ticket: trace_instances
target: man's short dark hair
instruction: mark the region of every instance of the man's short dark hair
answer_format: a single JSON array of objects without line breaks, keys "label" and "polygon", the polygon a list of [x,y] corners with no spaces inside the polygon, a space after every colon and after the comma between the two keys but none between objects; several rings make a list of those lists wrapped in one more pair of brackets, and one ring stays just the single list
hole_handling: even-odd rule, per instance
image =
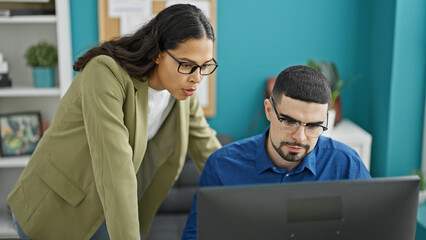
[{"label": "man's short dark hair", "polygon": [[282,96],[284,95],[291,98],[307,102],[311,102],[323,104],[327,103],[330,104],[331,100],[331,91],[329,83],[325,76],[319,71],[311,67],[303,65],[295,65],[287,68],[280,73],[277,78],[273,88],[272,95],[276,102],[281,102]]}]

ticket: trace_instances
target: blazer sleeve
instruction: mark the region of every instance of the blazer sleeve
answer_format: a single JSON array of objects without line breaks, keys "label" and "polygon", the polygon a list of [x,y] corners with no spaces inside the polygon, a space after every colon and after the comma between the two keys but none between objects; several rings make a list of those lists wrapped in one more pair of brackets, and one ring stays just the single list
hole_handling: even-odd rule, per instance
[{"label": "blazer sleeve", "polygon": [[132,162],[132,149],[129,143],[129,133],[124,123],[123,104],[126,98],[126,84],[131,84],[131,81],[126,81],[127,75],[115,62],[111,57],[101,56],[91,60],[82,72],[84,78],[81,84],[81,96],[84,125],[91,156],[93,170],[96,187],[103,207],[109,234],[111,239],[140,240],[139,225],[137,205],[137,184],[135,172]]},{"label": "blazer sleeve", "polygon": [[190,108],[189,131],[188,150],[189,154],[197,167],[200,171],[202,170],[208,157],[215,151],[221,147],[221,145],[216,136],[216,132],[212,129],[210,127],[206,120],[202,109],[199,103],[198,96],[195,95],[190,98]]}]

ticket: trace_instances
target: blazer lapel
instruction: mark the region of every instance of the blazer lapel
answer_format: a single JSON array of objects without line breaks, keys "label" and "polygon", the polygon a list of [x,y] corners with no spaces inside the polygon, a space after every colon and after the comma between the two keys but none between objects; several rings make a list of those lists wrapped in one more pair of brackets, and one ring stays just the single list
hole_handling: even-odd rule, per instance
[{"label": "blazer lapel", "polygon": [[158,169],[165,163],[176,150],[176,145],[179,144],[178,137],[180,134],[180,128],[178,127],[179,109],[179,103],[175,101],[175,106],[174,106],[161,127],[155,136],[148,142],[148,146],[145,152],[144,158],[140,168],[137,175],[139,180],[138,191],[139,195],[142,196],[156,174]]},{"label": "blazer lapel", "polygon": [[142,81],[139,79],[132,79],[135,87],[135,113],[136,111],[135,118],[135,128],[134,132],[135,136],[135,141],[133,149],[134,152],[133,157],[133,163],[136,172],[138,170],[141,164],[147,145],[148,106],[148,80]]}]

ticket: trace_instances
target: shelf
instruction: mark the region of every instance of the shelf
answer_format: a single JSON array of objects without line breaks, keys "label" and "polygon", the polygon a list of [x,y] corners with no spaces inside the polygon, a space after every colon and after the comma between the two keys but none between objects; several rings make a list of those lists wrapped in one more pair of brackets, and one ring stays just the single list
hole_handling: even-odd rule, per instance
[{"label": "shelf", "polygon": [[15,157],[1,157],[0,160],[0,168],[12,168],[25,167],[27,164],[29,160],[29,156],[17,156]]},{"label": "shelf", "polygon": [[24,87],[12,87],[10,88],[0,88],[0,97],[37,97],[42,96],[40,97],[47,96],[60,96],[60,90],[58,87],[52,88],[44,88]]},{"label": "shelf", "polygon": [[8,213],[3,210],[1,210],[0,213],[0,237],[17,237],[17,235],[12,219]]},{"label": "shelf", "polygon": [[56,23],[57,21],[57,19],[55,15],[28,15],[24,16],[18,16],[4,17],[0,17],[0,23],[23,23],[30,24],[49,23]]}]

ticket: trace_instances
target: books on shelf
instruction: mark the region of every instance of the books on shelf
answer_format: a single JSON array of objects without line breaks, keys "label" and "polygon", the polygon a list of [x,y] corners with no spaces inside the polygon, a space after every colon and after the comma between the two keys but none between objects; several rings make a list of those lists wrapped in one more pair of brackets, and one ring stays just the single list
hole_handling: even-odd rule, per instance
[{"label": "books on shelf", "polygon": [[20,16],[25,15],[55,15],[55,2],[48,0],[8,0],[6,1],[0,0],[0,17]]}]

